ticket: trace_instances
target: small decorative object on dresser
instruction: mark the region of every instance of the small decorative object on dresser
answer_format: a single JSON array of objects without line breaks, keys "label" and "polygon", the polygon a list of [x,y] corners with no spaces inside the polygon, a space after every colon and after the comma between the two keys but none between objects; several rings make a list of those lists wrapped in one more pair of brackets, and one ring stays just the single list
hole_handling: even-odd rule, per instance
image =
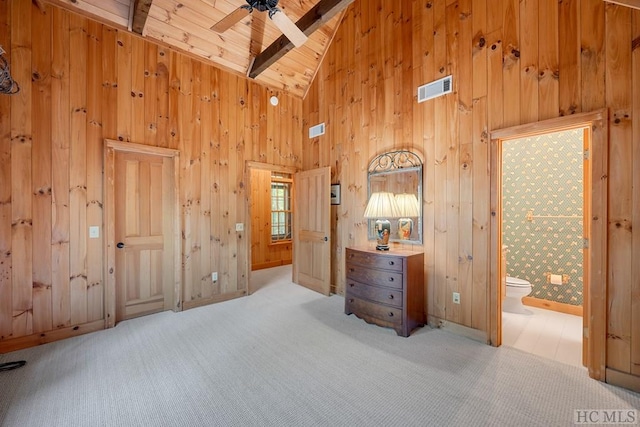
[{"label": "small decorative object on dresser", "polygon": [[406,337],[416,328],[424,325],[425,314],[424,303],[424,256],[422,252],[397,250],[386,254],[369,248],[346,248],[346,269],[345,314],[353,314],[369,323],[392,328],[401,336]]}]

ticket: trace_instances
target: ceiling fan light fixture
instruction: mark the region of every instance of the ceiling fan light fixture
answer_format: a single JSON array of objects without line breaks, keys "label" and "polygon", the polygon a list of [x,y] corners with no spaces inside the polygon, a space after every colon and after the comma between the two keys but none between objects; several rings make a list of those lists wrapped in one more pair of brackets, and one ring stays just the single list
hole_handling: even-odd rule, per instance
[{"label": "ceiling fan light fixture", "polygon": [[223,18],[211,27],[212,30],[220,34],[227,30],[256,9],[261,12],[268,12],[269,17],[285,36],[292,42],[295,47],[300,47],[307,41],[307,37],[301,29],[285,14],[283,10],[277,7],[279,0],[245,0],[246,4],[241,6]]},{"label": "ceiling fan light fixture", "polygon": [[277,9],[276,7],[280,0],[245,0],[250,8],[255,8],[261,12],[268,11],[271,13],[272,9]]}]

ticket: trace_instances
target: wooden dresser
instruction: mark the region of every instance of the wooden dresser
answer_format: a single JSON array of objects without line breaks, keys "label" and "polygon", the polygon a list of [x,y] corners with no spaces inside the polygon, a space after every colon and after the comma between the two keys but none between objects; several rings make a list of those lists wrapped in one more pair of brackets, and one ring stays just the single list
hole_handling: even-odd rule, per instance
[{"label": "wooden dresser", "polygon": [[401,336],[408,337],[414,328],[424,325],[425,314],[424,303],[424,253],[402,250],[378,251],[373,248],[346,248],[346,259],[345,314],[353,314],[369,323],[392,328]]}]

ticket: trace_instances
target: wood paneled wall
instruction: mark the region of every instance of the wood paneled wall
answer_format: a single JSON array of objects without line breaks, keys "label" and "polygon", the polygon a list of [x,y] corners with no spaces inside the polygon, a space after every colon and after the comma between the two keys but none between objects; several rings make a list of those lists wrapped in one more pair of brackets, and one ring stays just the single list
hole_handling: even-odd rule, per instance
[{"label": "wood paneled wall", "polygon": [[[493,130],[607,107],[609,114],[609,191],[607,368],[640,377],[640,266],[640,227],[631,228],[640,218],[640,11],[596,0],[403,0],[395,2],[380,0],[360,1],[350,7],[303,105],[305,127],[326,121],[327,134],[304,142],[303,169],[331,165],[334,183],[342,184],[342,205],[332,207],[334,226],[334,280],[340,293],[344,288],[344,247],[367,243],[366,226],[362,217],[367,197],[366,170],[368,162],[378,153],[402,148],[416,151],[424,160],[424,252],[429,316],[487,332],[489,269],[489,249],[490,197],[488,136]],[[454,93],[419,104],[415,101],[417,86],[453,74]],[[452,291],[461,293],[461,305],[452,304]]]},{"label": "wood paneled wall", "polygon": [[[251,160],[301,168],[302,100],[281,94],[277,108],[267,102],[273,92],[246,79],[225,72],[142,39],[49,5],[44,14],[28,0],[1,0],[0,5],[0,39],[11,65],[11,74],[21,87],[19,95],[0,95],[0,351],[104,327],[104,268],[102,228],[100,239],[88,239],[88,226],[103,226],[103,142],[105,138],[180,150],[180,195],[182,235],[183,302],[186,307],[247,294],[249,243],[242,232],[235,232],[235,224],[248,222],[245,161]],[[210,272],[217,271],[219,280],[213,284]]]}]

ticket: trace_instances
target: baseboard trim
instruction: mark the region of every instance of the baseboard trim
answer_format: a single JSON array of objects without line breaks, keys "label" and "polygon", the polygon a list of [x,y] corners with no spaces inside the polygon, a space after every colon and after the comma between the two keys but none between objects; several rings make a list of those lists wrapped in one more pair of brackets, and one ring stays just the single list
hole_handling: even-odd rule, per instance
[{"label": "baseboard trim", "polygon": [[631,374],[618,371],[610,368],[606,368],[605,373],[605,381],[606,383],[624,388],[640,393],[640,377]]},{"label": "baseboard trim", "polygon": [[490,344],[487,337],[487,332],[475,329],[462,325],[442,319],[432,315],[428,315],[427,318],[429,327],[447,330],[457,335],[466,337],[485,344]]},{"label": "baseboard trim", "polygon": [[583,316],[583,306],[578,306],[546,300],[528,296],[522,298],[523,304],[528,306],[550,310],[578,316]]},{"label": "baseboard trim", "polygon": [[34,334],[27,336],[4,340],[0,344],[0,354],[2,354],[44,344],[105,329],[105,319],[99,320],[83,324]]},{"label": "baseboard trim", "polygon": [[187,302],[183,302],[182,310],[186,310],[216,303],[238,298],[248,295],[246,290],[237,291],[223,294],[222,294],[209,298],[196,300]]}]

